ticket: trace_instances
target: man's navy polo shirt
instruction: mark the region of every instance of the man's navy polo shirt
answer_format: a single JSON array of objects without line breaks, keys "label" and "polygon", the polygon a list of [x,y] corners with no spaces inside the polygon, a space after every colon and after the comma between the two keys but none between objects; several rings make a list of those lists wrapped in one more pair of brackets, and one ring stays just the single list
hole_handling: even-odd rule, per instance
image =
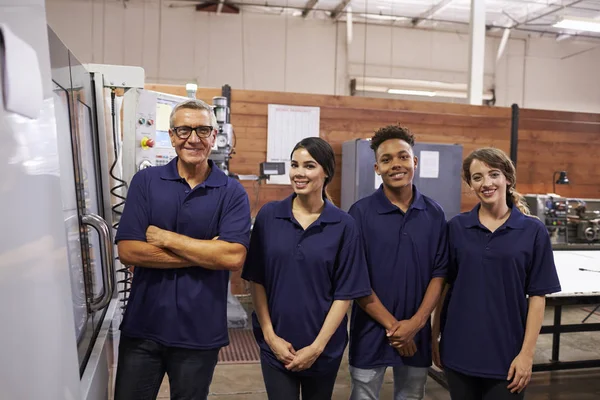
[{"label": "man's navy polo shirt", "polygon": [[[240,183],[228,177],[209,160],[211,171],[207,179],[192,190],[186,181],[178,174],[176,157],[166,165],[144,169],[135,174],[129,187],[124,211],[119,224],[116,241],[127,240],[146,241],[146,229],[151,225],[196,239],[210,240],[219,235],[219,240],[241,244],[248,248],[250,225],[250,214],[248,197]],[[164,269],[136,267],[133,279],[130,297],[120,330],[127,336],[152,340],[167,346],[197,349],[212,349],[225,346],[229,343],[227,330],[226,307],[229,271],[204,269],[200,267]]]},{"label": "man's navy polo shirt", "polygon": [[[364,245],[372,288],[386,309],[398,320],[407,320],[414,316],[422,303],[425,293],[432,278],[445,277],[448,259],[447,238],[447,225],[444,212],[441,206],[428,197],[423,195],[413,186],[413,202],[405,213],[389,201],[381,186],[375,193],[356,202],[348,211],[356,220],[361,232]],[[427,367],[431,365],[431,327],[429,322],[417,334],[414,339],[417,347],[417,353],[411,357],[401,357],[396,349],[390,346],[385,329],[354,303],[351,323],[350,352],[350,364],[356,368],[369,369],[385,366],[395,366],[406,365],[416,367]]]},{"label": "man's navy polo shirt", "polygon": [[[334,300],[349,300],[371,294],[367,270],[358,230],[353,219],[346,213],[327,201],[319,218],[304,230],[292,215],[293,195],[284,200],[266,204],[257,215],[251,237],[250,247],[241,278],[258,283],[265,287],[270,315],[275,334],[292,344],[296,351],[311,345],[318,335]],[[342,322],[313,366],[297,374],[308,376],[332,372],[338,370],[347,341],[347,317]],[[253,314],[254,333],[261,350],[262,359],[277,369],[285,370],[284,366],[274,355],[265,341],[256,314]]]},{"label": "man's navy polo shirt", "polygon": [[471,211],[457,215],[449,223],[449,235],[450,257],[448,280],[451,286],[446,298],[442,320],[441,359],[444,366],[467,375],[506,380],[512,360],[520,353],[524,338],[528,309],[527,296],[546,295],[561,290],[554,262],[552,247],[546,227],[538,218],[523,215],[515,206],[505,223],[492,233],[480,223],[478,215],[479,205]]}]

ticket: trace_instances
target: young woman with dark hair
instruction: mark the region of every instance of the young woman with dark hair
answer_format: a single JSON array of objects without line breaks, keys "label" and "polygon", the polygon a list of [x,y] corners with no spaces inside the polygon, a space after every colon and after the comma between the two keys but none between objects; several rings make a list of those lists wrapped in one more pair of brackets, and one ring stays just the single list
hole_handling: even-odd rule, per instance
[{"label": "young woman with dark hair", "polygon": [[252,233],[250,247],[242,275],[244,279],[252,282],[252,296],[254,305],[253,324],[255,336],[261,350],[261,363],[268,399],[294,400],[300,398],[300,391],[304,400],[330,400],[337,374],[348,339],[346,314],[352,300],[370,294],[371,290],[359,233],[352,217],[332,204],[327,195],[326,188],[333,178],[335,170],[334,154],[329,143],[319,138],[307,138],[295,145],[291,158],[290,179],[294,193],[286,199],[266,204],[257,215]]}]

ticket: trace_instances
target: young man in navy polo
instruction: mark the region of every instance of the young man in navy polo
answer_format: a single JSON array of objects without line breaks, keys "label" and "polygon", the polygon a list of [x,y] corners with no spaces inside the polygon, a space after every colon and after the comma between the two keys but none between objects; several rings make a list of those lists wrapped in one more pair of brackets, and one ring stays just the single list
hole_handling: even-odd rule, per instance
[{"label": "young man in navy polo", "polygon": [[223,173],[208,158],[215,139],[217,123],[211,106],[198,100],[188,100],[176,105],[171,114],[169,136],[178,156],[166,165],[141,170],[132,179],[116,237],[120,260],[123,264],[135,266],[131,293],[122,324],[115,392],[115,400],[155,399],[165,373],[169,376],[171,399],[206,399],[220,348],[228,344],[226,306],[229,271],[240,269],[244,262],[249,242],[250,212],[247,194],[240,184]]},{"label": "young man in navy polo", "polygon": [[352,379],[351,400],[378,399],[387,367],[393,367],[395,399],[423,399],[427,370],[431,363],[431,340],[430,315],[440,296],[447,266],[447,227],[443,208],[433,200],[421,194],[413,184],[413,178],[418,161],[413,151],[414,137],[405,127],[391,125],[378,130],[372,138],[371,146],[376,156],[375,172],[380,175],[383,183],[375,193],[356,202],[349,211],[361,230],[373,293],[356,301],[352,313],[350,341],[350,371]]}]

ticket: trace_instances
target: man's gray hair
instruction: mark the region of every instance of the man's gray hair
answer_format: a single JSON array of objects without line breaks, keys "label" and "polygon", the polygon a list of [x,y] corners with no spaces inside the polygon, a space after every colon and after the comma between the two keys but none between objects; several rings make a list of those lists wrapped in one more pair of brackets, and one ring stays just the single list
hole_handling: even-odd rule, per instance
[{"label": "man's gray hair", "polygon": [[170,115],[170,128],[174,128],[174,121],[176,112],[181,109],[205,110],[209,112],[210,118],[210,125],[214,128],[212,129],[217,129],[218,127],[217,119],[212,106],[200,100],[194,99],[190,99],[182,102],[176,105],[173,109]]}]

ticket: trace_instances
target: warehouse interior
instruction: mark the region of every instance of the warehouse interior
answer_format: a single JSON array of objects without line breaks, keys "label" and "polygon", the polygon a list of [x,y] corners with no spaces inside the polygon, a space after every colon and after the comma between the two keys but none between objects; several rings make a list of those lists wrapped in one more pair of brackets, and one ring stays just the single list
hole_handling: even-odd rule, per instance
[{"label": "warehouse interior", "polygon": [[[480,200],[461,178],[461,161],[476,148],[493,147],[503,150],[515,165],[518,191],[548,231],[562,291],[547,296],[544,319],[535,350],[532,378],[525,391],[527,400],[600,400],[600,159],[600,0],[0,0],[0,28],[3,96],[0,130],[3,137],[0,220],[4,221],[0,244],[0,299],[7,305],[0,315],[10,329],[0,331],[0,348],[7,357],[0,367],[1,399],[113,399],[119,351],[119,328],[131,294],[134,269],[121,264],[114,240],[133,175],[146,168],[164,166],[176,156],[169,137],[171,112],[178,103],[194,97],[214,107],[218,124],[210,159],[225,174],[239,182],[247,194],[252,222],[264,205],[281,200],[295,193],[289,178],[290,151],[299,138],[322,137],[334,150],[336,173],[327,188],[334,204],[346,213],[352,204],[380,187],[368,141],[380,127],[397,124],[410,128],[416,139],[415,151],[422,163],[413,183],[443,206],[447,219],[472,210]],[[252,328],[253,303],[250,287],[239,269],[230,273],[227,298],[228,345],[221,349],[207,399],[267,399],[260,353]],[[443,369],[430,366],[423,400],[451,400]],[[349,399],[352,385],[346,348],[331,399]],[[388,367],[379,398],[394,399],[394,376]],[[164,377],[157,399],[171,398],[168,377]]]}]

